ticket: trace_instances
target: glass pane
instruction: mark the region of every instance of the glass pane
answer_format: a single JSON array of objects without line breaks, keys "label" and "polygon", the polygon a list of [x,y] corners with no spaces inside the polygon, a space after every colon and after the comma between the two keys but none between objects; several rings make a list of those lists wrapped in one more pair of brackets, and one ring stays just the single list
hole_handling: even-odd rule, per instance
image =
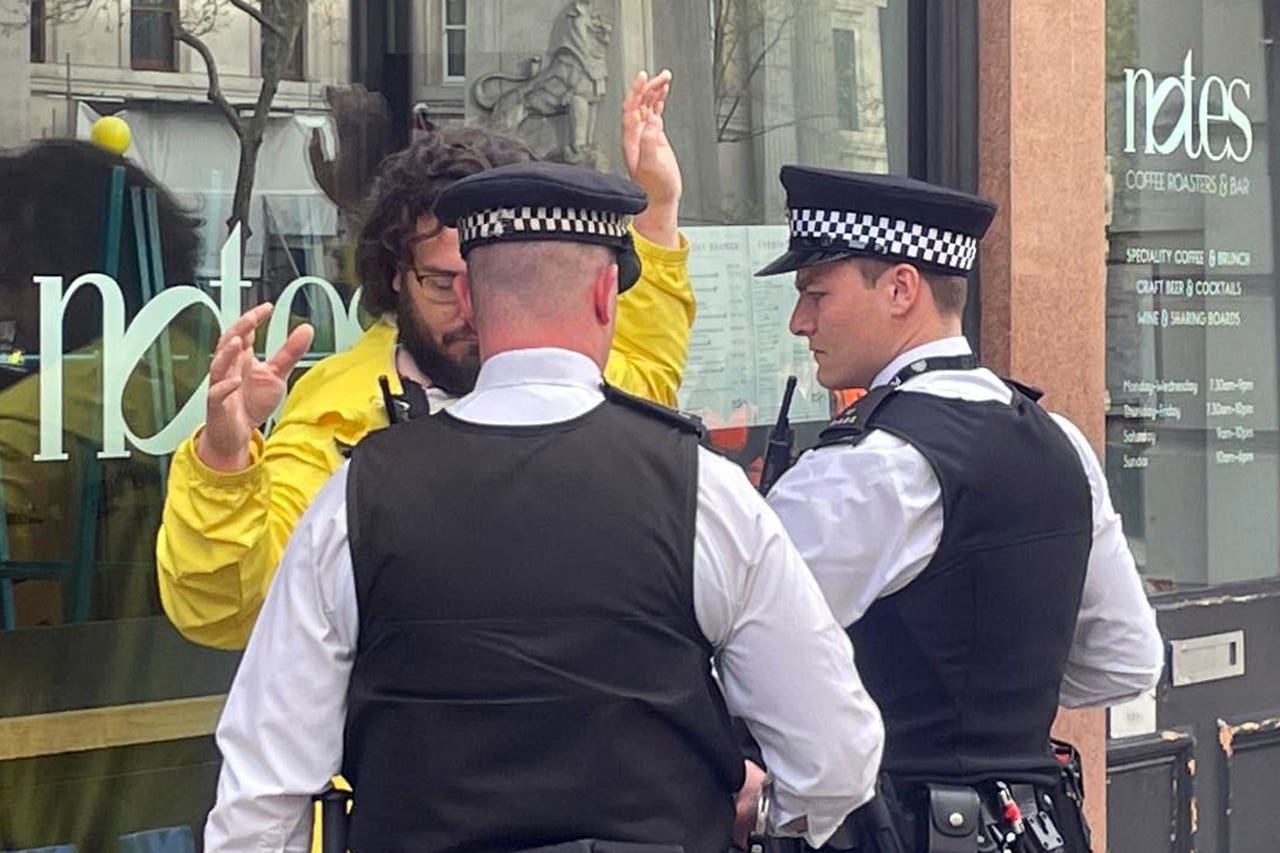
[{"label": "glass pane", "polygon": [[32,0],[30,15],[30,61],[35,62],[46,62],[46,6],[44,0]]},{"label": "glass pane", "polygon": [[464,77],[466,73],[466,32],[459,30],[449,30],[446,34],[447,47],[446,74],[450,77]]},{"label": "glass pane", "polygon": [[[664,125],[684,178],[677,226],[690,245],[688,274],[698,307],[678,402],[704,415],[722,447],[750,469],[790,373],[802,382],[791,414],[802,444],[812,442],[832,403],[814,380],[807,348],[785,328],[794,292],[789,276],[757,280],[750,275],[785,244],[785,209],[777,171],[790,161],[879,172],[907,170],[907,0],[612,2],[601,0],[497,0],[311,4],[305,86],[283,85],[261,116],[254,113],[261,45],[253,17],[225,2],[204,34],[240,121],[263,134],[248,192],[237,196],[241,143],[208,97],[202,61],[172,39],[174,0],[128,2],[129,55],[119,56],[118,33],[93,16],[57,28],[58,63],[71,54],[72,99],[43,75],[17,100],[22,122],[0,121],[0,622],[0,766],[0,847],[22,849],[73,843],[81,850],[116,850],[125,833],[178,825],[199,835],[213,799],[219,761],[211,730],[239,657],[222,626],[253,621],[238,609],[240,555],[226,556],[235,525],[195,533],[174,548],[185,571],[233,567],[233,585],[198,605],[179,592],[162,605],[156,554],[165,497],[186,488],[207,512],[219,499],[193,480],[189,440],[205,417],[211,355],[222,330],[244,309],[271,300],[272,314],[254,340],[257,355],[274,352],[289,329],[309,322],[316,338],[291,379],[362,340],[392,365],[396,317],[412,309],[393,300],[375,305],[370,293],[389,291],[407,257],[415,211],[397,205],[364,245],[392,247],[387,265],[358,263],[365,206],[383,160],[439,128],[465,124],[520,135],[540,156],[626,174],[620,106],[633,66],[675,72]],[[364,430],[344,415],[303,452],[323,461]],[[60,735],[41,741],[2,725],[18,715]],[[337,408],[364,412],[381,391],[374,383]],[[176,728],[191,737],[138,745],[137,733]],[[88,710],[83,731],[41,717]],[[169,619],[184,608],[195,642],[182,638]],[[159,77],[180,53],[190,59],[190,72]],[[267,464],[273,483],[292,482],[274,461]],[[446,32],[412,25],[416,20],[448,22]],[[81,93],[111,93],[113,100],[77,100]],[[259,428],[283,440],[271,416]],[[21,140],[1,136],[15,126],[27,128]],[[245,504],[268,498],[253,485]],[[208,3],[182,4],[193,16]],[[116,727],[115,713],[138,724]]]},{"label": "glass pane", "polygon": [[166,70],[174,68],[174,46],[169,12],[134,9],[131,15],[130,24],[132,57],[134,66]]},{"label": "glass pane", "polygon": [[1266,117],[1278,107],[1268,68],[1262,4],[1236,4],[1227,16],[1208,3],[1170,5],[1154,1],[1108,2],[1107,151],[1111,185],[1107,309],[1107,474],[1136,557],[1153,590],[1162,591],[1277,575],[1279,550],[1280,472],[1278,399],[1275,200]]}]

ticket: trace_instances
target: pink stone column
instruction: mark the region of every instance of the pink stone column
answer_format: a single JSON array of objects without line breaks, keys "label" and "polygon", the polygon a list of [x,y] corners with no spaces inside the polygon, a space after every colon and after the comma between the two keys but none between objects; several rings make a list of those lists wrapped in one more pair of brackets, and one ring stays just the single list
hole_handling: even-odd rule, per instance
[{"label": "pink stone column", "polygon": [[[1104,442],[1105,269],[1106,251],[1104,226],[1105,168],[1104,86],[1105,62],[1105,0],[1030,3],[1025,0],[979,0],[979,76],[980,192],[998,202],[1001,210],[982,245],[982,355],[986,365],[1046,390],[1045,405],[1077,423],[1100,453]],[[1105,851],[1105,716],[1103,711],[1061,712],[1054,730],[1085,752],[1089,817],[1094,832],[1094,853]]]}]

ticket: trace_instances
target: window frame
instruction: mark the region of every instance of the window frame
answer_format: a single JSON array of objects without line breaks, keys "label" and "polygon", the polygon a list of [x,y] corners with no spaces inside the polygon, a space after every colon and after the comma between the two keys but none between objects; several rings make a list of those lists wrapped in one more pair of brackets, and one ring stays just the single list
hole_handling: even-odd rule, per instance
[{"label": "window frame", "polygon": [[[450,0],[442,0],[440,7],[441,37],[441,64],[440,69],[442,82],[448,84],[465,84],[467,79],[466,74],[466,54],[465,43],[467,27],[466,1],[462,0],[461,7],[463,11],[462,23],[449,23]],[[461,32],[463,39],[463,47],[460,54],[463,66],[461,74],[451,74],[449,37],[452,32]]]},{"label": "window frame", "polygon": [[34,63],[46,63],[48,59],[47,5],[45,0],[30,0],[30,18],[29,25],[30,33],[29,62]]},{"label": "window frame", "polygon": [[[177,40],[172,35],[176,29],[173,22],[181,12],[178,0],[131,0],[129,12],[130,34],[130,66],[131,70],[155,71],[173,73],[179,70]],[[169,41],[169,56],[167,61],[150,59],[145,57],[141,58],[137,55],[135,22],[140,11],[145,14],[168,20],[168,28],[171,34]]]}]

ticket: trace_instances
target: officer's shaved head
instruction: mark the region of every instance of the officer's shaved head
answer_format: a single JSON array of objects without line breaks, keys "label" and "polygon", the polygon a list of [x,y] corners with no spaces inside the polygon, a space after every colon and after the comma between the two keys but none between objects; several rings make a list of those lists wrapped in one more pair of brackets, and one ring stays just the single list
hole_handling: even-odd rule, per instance
[{"label": "officer's shaved head", "polygon": [[590,286],[614,261],[614,252],[605,246],[565,241],[526,241],[511,243],[498,243],[476,247],[468,255],[468,270],[476,322],[482,324],[492,318],[512,323],[534,323],[552,321],[589,309],[587,298]]}]

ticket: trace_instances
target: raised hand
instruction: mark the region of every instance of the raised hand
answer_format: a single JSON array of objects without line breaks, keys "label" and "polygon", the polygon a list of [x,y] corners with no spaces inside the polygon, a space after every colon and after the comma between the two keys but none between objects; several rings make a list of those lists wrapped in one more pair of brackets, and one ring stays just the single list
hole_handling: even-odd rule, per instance
[{"label": "raised hand", "polygon": [[651,204],[663,204],[678,201],[682,193],[682,181],[678,162],[664,130],[663,113],[673,76],[668,69],[650,79],[644,70],[638,73],[629,90],[623,104],[622,144],[629,176],[645,191]]},{"label": "raised hand", "polygon": [[289,375],[310,346],[313,336],[313,328],[305,323],[293,330],[277,353],[264,360],[256,358],[253,348],[256,328],[271,315],[272,303],[263,303],[242,314],[224,333],[218,341],[210,367],[205,426],[198,438],[195,450],[202,462],[215,470],[238,471],[248,467],[251,438],[255,428],[266,420],[285,397]]},{"label": "raised hand", "polygon": [[678,161],[664,130],[663,113],[672,78],[670,70],[665,70],[650,79],[645,71],[638,73],[624,100],[622,122],[622,146],[629,176],[646,194],[650,207],[636,218],[636,227],[646,238],[663,245],[676,246],[680,243],[677,230],[678,203],[684,189]]}]

